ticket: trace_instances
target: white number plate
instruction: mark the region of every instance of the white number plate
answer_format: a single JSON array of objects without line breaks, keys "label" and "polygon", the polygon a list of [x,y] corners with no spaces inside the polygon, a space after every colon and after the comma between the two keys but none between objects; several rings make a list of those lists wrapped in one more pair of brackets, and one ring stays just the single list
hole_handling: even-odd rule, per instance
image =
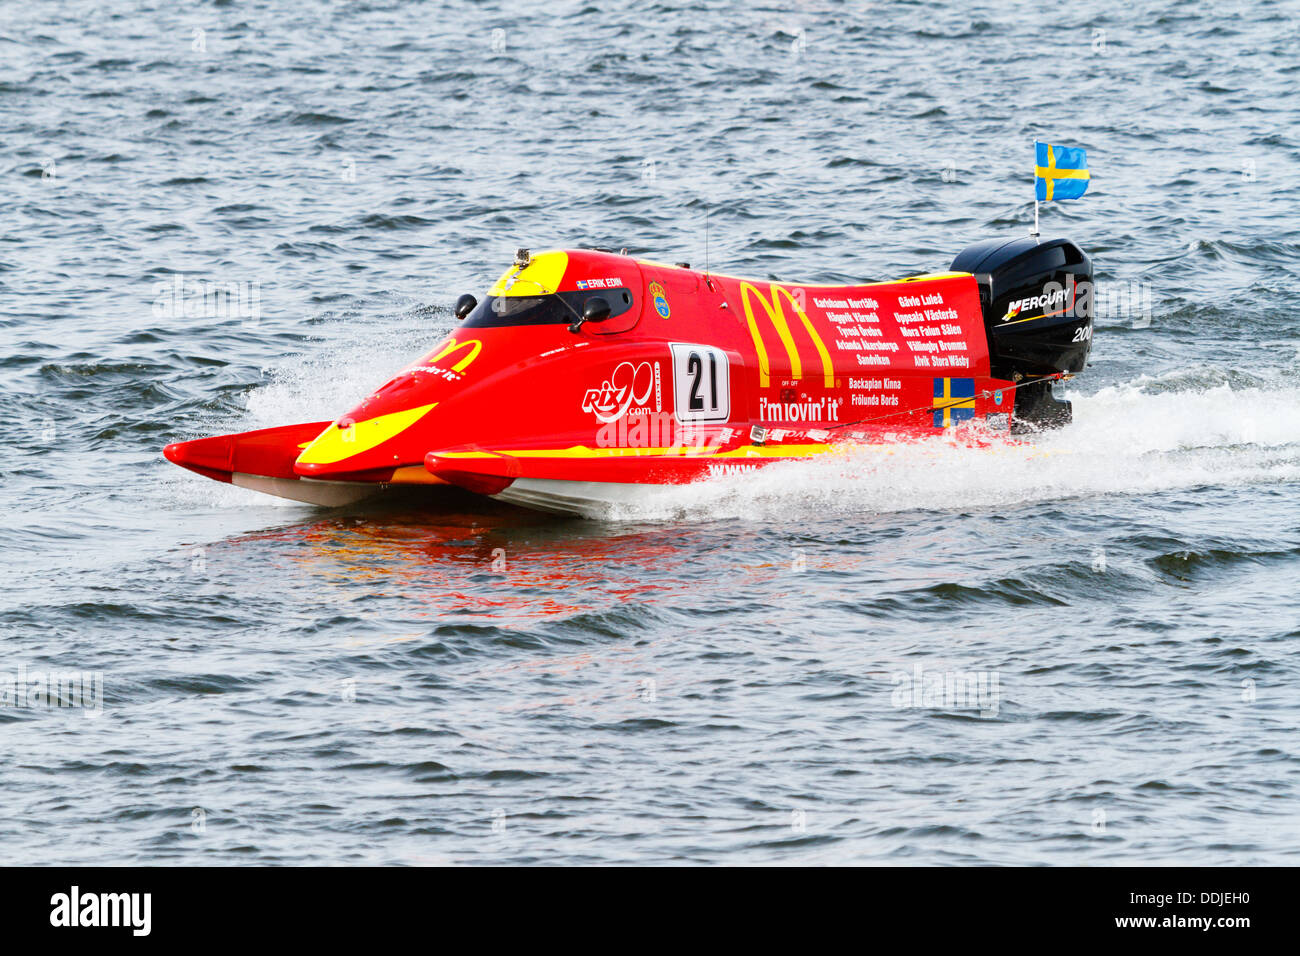
[{"label": "white number plate", "polygon": [[717,347],[690,344],[670,343],[673,365],[675,417],[681,422],[725,422],[730,418],[729,365],[726,353]]}]

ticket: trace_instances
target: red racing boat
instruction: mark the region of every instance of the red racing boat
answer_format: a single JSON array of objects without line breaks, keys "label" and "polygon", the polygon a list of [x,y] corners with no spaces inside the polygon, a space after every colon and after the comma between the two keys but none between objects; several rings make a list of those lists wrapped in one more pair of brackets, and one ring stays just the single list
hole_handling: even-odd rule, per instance
[{"label": "red racing boat", "polygon": [[460,324],[447,338],[340,418],[170,444],[163,451],[170,461],[216,480],[322,506],[347,504],[393,486],[421,485],[434,494],[449,485],[536,509],[583,514],[645,494],[651,486],[675,485],[833,452],[844,444],[907,441],[958,428],[973,441],[989,431],[1017,434],[1070,421],[1070,405],[1052,395],[1052,382],[1084,368],[1092,338],[1092,264],[1069,240],[1021,239],[980,242],[956,256],[951,272],[857,285],[792,284],[739,278],[590,249],[520,254],[481,302],[464,294],[454,308]]}]

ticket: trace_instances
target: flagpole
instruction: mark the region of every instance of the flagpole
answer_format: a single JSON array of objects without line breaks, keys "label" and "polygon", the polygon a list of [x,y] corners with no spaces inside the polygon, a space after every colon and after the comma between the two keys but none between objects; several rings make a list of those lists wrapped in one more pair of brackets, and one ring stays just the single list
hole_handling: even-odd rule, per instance
[{"label": "flagpole", "polygon": [[[1035,167],[1034,184],[1035,197],[1034,212],[1034,225],[1029,235],[1038,242],[1039,240],[1039,201],[1037,195],[1037,185],[1038,171]],[[1049,144],[1048,148],[1050,152],[1051,147]]]}]

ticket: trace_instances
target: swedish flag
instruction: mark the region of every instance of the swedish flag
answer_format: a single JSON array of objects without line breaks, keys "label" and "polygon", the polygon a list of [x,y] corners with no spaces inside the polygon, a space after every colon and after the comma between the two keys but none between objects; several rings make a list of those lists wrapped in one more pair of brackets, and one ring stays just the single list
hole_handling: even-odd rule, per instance
[{"label": "swedish flag", "polygon": [[1080,198],[1086,191],[1090,177],[1085,149],[1071,148],[1035,142],[1036,158],[1035,176],[1036,198],[1040,201]]},{"label": "swedish flag", "polygon": [[975,403],[975,380],[971,378],[934,378],[933,383],[934,427],[948,427],[951,423],[969,420],[974,417]]}]

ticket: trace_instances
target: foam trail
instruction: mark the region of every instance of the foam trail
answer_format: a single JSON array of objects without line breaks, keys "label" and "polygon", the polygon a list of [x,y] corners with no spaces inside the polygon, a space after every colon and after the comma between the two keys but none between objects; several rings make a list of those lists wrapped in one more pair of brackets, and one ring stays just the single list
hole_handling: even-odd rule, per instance
[{"label": "foam trail", "polygon": [[[222,434],[315,420],[331,420],[352,408],[438,342],[451,327],[450,316],[441,316],[416,330],[405,324],[385,329],[376,324],[335,325],[330,334],[343,337],[270,371],[266,383],[249,391],[243,414],[211,419],[195,430],[201,434]],[[169,483],[174,507],[199,506],[235,510],[259,507],[303,510],[313,506],[218,482],[194,482],[194,475],[169,473]]]},{"label": "foam trail", "polygon": [[1074,403],[1074,424],[1024,444],[999,444],[992,448],[967,447],[939,438],[909,445],[852,448],[842,455],[774,465],[746,475],[724,477],[648,496],[645,502],[592,516],[624,520],[703,518],[748,518],[776,520],[817,515],[892,512],[920,509],[1007,507],[1047,500],[1096,495],[1133,495],[1207,485],[1235,485],[1300,480],[1300,388],[1217,387],[1161,391],[1168,383],[1153,381],[1105,388],[1092,395],[1067,394]]},{"label": "foam trail", "polygon": [[230,430],[246,430],[303,421],[332,419],[345,413],[432,347],[447,333],[438,325],[414,334],[408,329],[397,329],[334,346],[327,351],[274,371],[268,383],[249,394],[247,404],[249,419],[235,424]]}]

